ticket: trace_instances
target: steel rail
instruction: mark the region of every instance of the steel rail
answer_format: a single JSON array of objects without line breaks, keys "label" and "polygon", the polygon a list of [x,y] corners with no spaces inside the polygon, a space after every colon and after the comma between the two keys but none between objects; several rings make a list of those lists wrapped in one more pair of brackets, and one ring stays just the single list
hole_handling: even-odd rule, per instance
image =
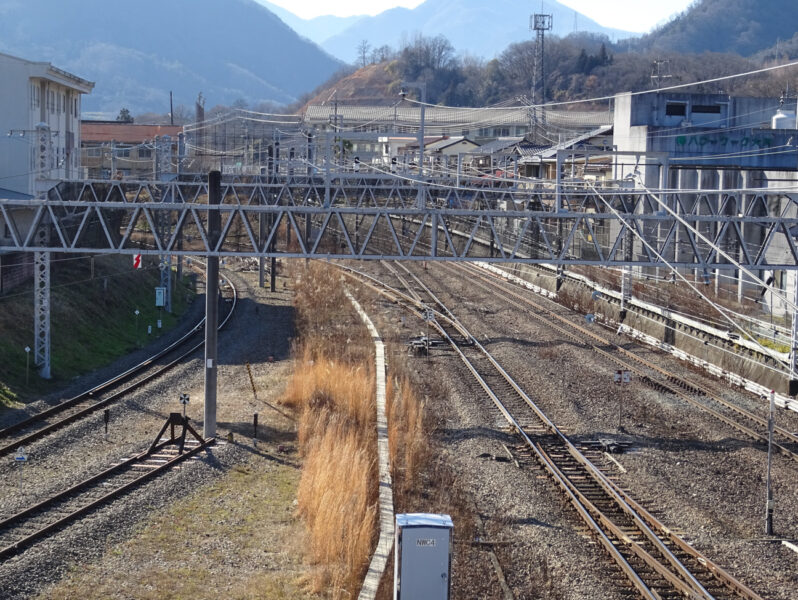
[{"label": "steel rail", "polygon": [[[204,329],[205,317],[183,336],[165,348],[124,372],[74,397],[25,419],[0,431],[0,439],[6,438],[92,399],[98,394],[118,384],[128,381],[157,361],[180,347]],[[204,346],[204,339],[192,346],[176,358],[126,387],[62,419],[44,426],[22,437],[0,446],[0,456],[9,454],[18,448],[31,443],[59,429],[115,402],[125,395],[158,377],[171,369],[196,351]],[[217,329],[222,330],[232,316],[237,305],[237,290],[229,279],[225,278],[233,294],[231,308]]]},{"label": "steel rail", "polygon": [[[59,505],[67,502],[97,489],[112,477],[130,472],[136,465],[144,465],[156,455],[169,446],[178,443],[179,439],[173,438],[164,442],[153,444],[148,450],[109,468],[16,514],[0,521],[0,536],[16,527],[24,526],[25,522],[35,518],[38,514],[49,511],[57,511]],[[171,468],[176,464],[197,454],[215,443],[215,438],[200,441],[195,447],[178,454],[173,458],[160,465],[148,468],[142,474],[97,498],[92,499],[87,503],[52,522],[48,523],[8,545],[0,548],[0,561],[5,559],[51,533],[95,509],[101,505],[123,494],[131,489]]]},{"label": "steel rail", "polygon": [[[460,357],[511,426],[518,432],[535,454],[540,462],[562,487],[566,488],[572,484],[562,472],[554,472],[546,466],[549,462],[554,463],[553,459],[546,453],[544,448],[529,437],[522,426],[516,421],[491,389],[489,384],[479,374],[476,368],[467,359],[459,347],[436,319],[432,324],[453,346]],[[675,576],[669,571],[669,576],[664,573],[662,565],[648,565],[652,570],[674,585],[682,596],[689,597],[708,598],[712,597],[684,566],[673,556],[669,549],[659,542],[659,546],[663,550],[658,550],[672,566],[677,564],[676,571],[682,573],[682,577]],[[634,512],[632,508],[624,501],[613,484],[574,447],[559,431],[556,436],[565,440],[569,455],[579,462],[584,461],[588,464],[583,466],[594,476],[593,478],[600,486],[605,488],[605,492],[612,497],[618,506],[626,504],[627,510]],[[623,570],[629,577],[632,583],[644,597],[660,597],[657,593],[647,587],[626,560],[621,556],[615,544],[607,540],[612,549],[605,547]],[[366,275],[367,285],[379,293],[392,297],[395,301],[414,306],[419,314],[423,304],[414,299],[383,284],[373,277]],[[732,578],[730,576],[722,577],[726,574],[707,559],[685,544],[691,556],[698,556],[701,563],[713,566],[709,571],[723,584]],[[443,312],[450,312],[445,308],[443,311],[435,311],[442,321],[448,322],[452,327],[456,325],[459,332],[463,326]],[[550,431],[557,431],[556,427],[532,402],[527,398],[527,405],[542,416],[544,424],[551,423]],[[651,555],[646,552],[638,552],[638,548],[630,548],[631,553],[644,560]],[[619,542],[628,545],[638,545],[625,534],[618,538]],[[474,337],[469,334],[465,337],[484,353],[484,349]],[[577,510],[582,515],[592,509],[598,511],[597,507],[593,506],[589,508],[581,504]],[[635,523],[645,535],[646,526],[638,515]],[[579,502],[572,489],[567,492],[570,503]],[[755,594],[746,592],[739,595],[748,598],[760,598]],[[603,531],[596,533],[604,546],[603,539],[607,539]],[[591,518],[587,525],[594,531],[595,521]],[[363,279],[352,269],[348,269],[351,276]],[[658,523],[657,528],[668,530],[664,526]],[[655,564],[660,562],[651,557]],[[500,372],[504,370],[499,367]],[[619,529],[615,531],[622,533]],[[627,570],[631,571],[631,575]]]},{"label": "steel rail", "polygon": [[[757,441],[767,443],[767,436],[758,432],[692,397],[686,390],[711,400],[740,416],[761,426],[767,431],[767,420],[724,399],[698,383],[688,380],[661,367],[568,319],[523,294],[507,287],[511,287],[501,279],[489,276],[466,267],[461,267],[469,270],[477,278],[490,283],[489,288],[472,279],[475,284],[491,294],[499,294],[504,301],[526,312],[531,316],[571,339],[581,343],[585,342],[574,334],[573,330],[593,341],[586,343],[591,350],[620,366],[636,373],[645,384],[674,395]],[[651,379],[648,374],[635,365],[596,345],[596,343],[607,347],[679,386],[674,387],[664,382]],[[798,445],[798,436],[783,427],[776,426],[773,431],[788,442]],[[774,441],[774,446],[779,452],[792,459],[798,461],[798,453],[788,448],[781,443]],[[530,306],[546,313],[549,318],[531,311]],[[567,326],[570,330],[551,322],[552,319]]]},{"label": "steel rail", "polygon": [[[636,544],[632,544],[632,550],[652,568],[667,580],[674,588],[691,597],[708,598],[712,597],[679,560],[670,551],[661,540],[623,499],[608,485],[604,476],[570,441],[482,345],[475,337],[471,336],[472,343],[512,388],[515,392],[534,412],[547,428],[557,436],[559,442],[564,444],[570,455],[587,470],[624,513],[631,518],[635,525],[678,574],[678,577],[660,566],[659,562],[647,553],[645,557],[639,553]],[[406,268],[402,266],[446,313],[453,317],[451,312],[433,292]],[[611,531],[617,535],[621,533],[608,519],[603,518],[607,523],[612,524]],[[590,503],[591,507],[601,515],[597,508]],[[543,447],[538,448],[547,455]]]}]

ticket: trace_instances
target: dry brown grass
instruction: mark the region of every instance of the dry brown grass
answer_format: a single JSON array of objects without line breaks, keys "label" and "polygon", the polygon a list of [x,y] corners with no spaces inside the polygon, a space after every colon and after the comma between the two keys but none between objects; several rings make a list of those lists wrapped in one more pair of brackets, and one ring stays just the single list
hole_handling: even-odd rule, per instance
[{"label": "dry brown grass", "polygon": [[[336,599],[356,597],[369,563],[378,532],[378,473],[377,464],[374,347],[368,333],[346,297],[339,272],[328,265],[317,263],[295,263],[293,271],[298,338],[294,345],[295,371],[280,402],[299,414],[299,446],[303,464],[297,500],[299,513],[307,526],[306,558],[316,568],[308,583],[310,589]],[[401,361],[392,361],[387,390],[387,416],[395,494],[400,498],[411,491],[428,455],[424,423],[424,408],[403,369]]]},{"label": "dry brown grass", "polygon": [[299,414],[299,448],[304,461],[297,497],[298,511],[307,526],[306,559],[316,568],[308,583],[311,590],[336,599],[350,598],[356,596],[368,565],[377,533],[378,514],[377,499],[378,490],[376,435],[375,376],[373,365],[373,346],[344,294],[339,273],[327,265],[312,263],[308,265],[295,265],[294,276],[296,282],[295,305],[300,339],[294,344],[295,370],[281,401]]},{"label": "dry brown grass", "polygon": [[407,376],[389,378],[387,383],[386,396],[386,407],[391,466],[395,492],[398,499],[402,498],[408,489],[414,485],[419,471],[428,457],[428,443],[424,423],[424,407]]},{"label": "dry brown grass", "polygon": [[329,359],[310,359],[316,353],[306,345],[304,355],[298,365],[286,391],[283,402],[300,412],[299,427],[300,451],[304,459],[298,494],[298,510],[307,525],[308,533],[306,552],[308,561],[317,567],[309,586],[315,592],[328,591],[332,598],[348,598],[359,588],[363,573],[368,564],[376,532],[377,515],[376,438],[373,371],[361,366],[345,365]]}]

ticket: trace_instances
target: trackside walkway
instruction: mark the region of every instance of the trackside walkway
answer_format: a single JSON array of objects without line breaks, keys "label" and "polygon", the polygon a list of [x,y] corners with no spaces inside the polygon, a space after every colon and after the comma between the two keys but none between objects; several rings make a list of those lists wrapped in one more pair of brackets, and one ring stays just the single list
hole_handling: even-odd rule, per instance
[{"label": "trackside walkway", "polygon": [[385,408],[386,400],[386,383],[385,350],[384,344],[378,332],[369,317],[352,295],[346,290],[347,296],[368,328],[375,345],[377,426],[378,436],[379,473],[380,537],[358,598],[360,600],[373,600],[376,596],[377,590],[393,546],[394,538],[394,509],[389,457],[388,430]]}]

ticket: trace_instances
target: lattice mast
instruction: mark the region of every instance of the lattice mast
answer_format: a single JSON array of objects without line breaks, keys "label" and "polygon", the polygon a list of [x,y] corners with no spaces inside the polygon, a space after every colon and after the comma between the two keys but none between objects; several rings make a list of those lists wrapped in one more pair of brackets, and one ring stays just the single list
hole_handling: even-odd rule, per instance
[{"label": "lattice mast", "polygon": [[536,13],[530,17],[530,30],[534,31],[536,35],[531,92],[533,108],[533,119],[532,128],[537,139],[539,126],[545,123],[545,114],[543,108],[538,106],[546,103],[545,67],[545,32],[552,30],[553,20],[553,15]]},{"label": "lattice mast", "polygon": [[[545,32],[552,30],[553,20],[552,14],[533,14],[530,20],[530,29],[536,32],[532,94],[533,103],[538,104],[542,104],[546,102],[545,72],[544,58],[545,54]],[[538,96],[537,90],[541,90]]]}]

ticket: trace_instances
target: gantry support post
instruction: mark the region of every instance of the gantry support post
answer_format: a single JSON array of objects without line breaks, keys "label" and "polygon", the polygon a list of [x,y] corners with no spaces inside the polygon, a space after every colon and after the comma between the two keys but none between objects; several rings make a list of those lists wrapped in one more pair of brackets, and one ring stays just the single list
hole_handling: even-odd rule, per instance
[{"label": "gantry support post", "polygon": [[[34,360],[39,369],[40,376],[45,379],[51,379],[51,346],[50,323],[50,252],[34,252],[34,322],[35,336],[34,347],[35,351]],[[46,231],[42,230],[38,235],[46,236]]]},{"label": "gantry support post", "polygon": [[[219,287],[219,258],[210,256],[207,258],[206,275],[206,313],[205,336],[205,374],[204,437],[208,439],[216,436],[217,366],[217,335],[219,303],[218,299]],[[221,221],[219,210],[209,210],[207,223],[209,247],[214,250],[220,237]],[[221,204],[221,171],[210,171],[208,179],[208,205],[217,205]]]}]

